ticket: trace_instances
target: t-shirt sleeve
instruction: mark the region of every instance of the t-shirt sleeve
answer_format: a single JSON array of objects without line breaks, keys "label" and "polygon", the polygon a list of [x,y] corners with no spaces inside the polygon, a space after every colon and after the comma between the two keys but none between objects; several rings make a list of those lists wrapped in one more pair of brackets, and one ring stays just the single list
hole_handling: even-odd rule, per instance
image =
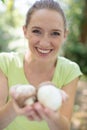
[{"label": "t-shirt sleeve", "polygon": [[0,54],[0,67],[1,71],[5,74],[6,77],[8,75],[8,71],[9,61],[9,56],[8,55],[10,54],[6,53],[4,53],[4,52]]},{"label": "t-shirt sleeve", "polygon": [[82,74],[82,73],[78,64],[64,57],[58,57],[58,59],[55,71],[54,76],[52,80],[52,81],[58,88],[62,88],[64,86],[68,84],[76,78],[81,76]]},{"label": "t-shirt sleeve", "polygon": [[64,82],[64,85],[66,85],[76,78],[81,76],[82,74],[82,73],[78,64],[74,62],[69,62],[71,63],[68,63],[65,70],[66,71],[65,75],[66,73],[64,80],[65,78]]}]

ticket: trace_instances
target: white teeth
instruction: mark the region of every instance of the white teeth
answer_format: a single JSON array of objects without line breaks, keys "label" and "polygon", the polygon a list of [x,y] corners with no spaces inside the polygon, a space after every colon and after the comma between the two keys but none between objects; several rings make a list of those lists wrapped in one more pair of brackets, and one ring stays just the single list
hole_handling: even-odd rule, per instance
[{"label": "white teeth", "polygon": [[42,53],[46,54],[50,52],[50,50],[43,50],[39,48],[36,49],[41,53]]}]

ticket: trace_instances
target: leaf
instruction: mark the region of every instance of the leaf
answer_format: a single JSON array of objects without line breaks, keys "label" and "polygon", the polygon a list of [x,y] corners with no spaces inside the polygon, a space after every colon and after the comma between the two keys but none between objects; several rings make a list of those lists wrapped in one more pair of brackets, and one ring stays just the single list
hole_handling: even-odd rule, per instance
[{"label": "leaf", "polygon": [[5,3],[5,0],[0,0],[4,3]]}]

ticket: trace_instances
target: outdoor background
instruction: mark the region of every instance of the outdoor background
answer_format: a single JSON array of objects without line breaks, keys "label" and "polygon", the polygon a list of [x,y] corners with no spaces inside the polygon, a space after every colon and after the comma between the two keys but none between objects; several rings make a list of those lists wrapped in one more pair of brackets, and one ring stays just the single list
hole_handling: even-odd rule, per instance
[{"label": "outdoor background", "polygon": [[[72,125],[71,130],[87,130],[87,0],[61,0],[63,1],[59,0],[59,4],[60,3],[65,13],[67,21],[67,26],[69,30],[69,34],[66,42],[62,47],[60,53],[60,55],[62,55],[78,63],[83,73],[83,75],[80,80],[77,91],[75,101],[73,112],[72,121]],[[0,0],[0,53],[3,52],[17,51],[21,51],[25,50],[27,46],[27,42],[23,35],[22,27],[25,23],[25,19],[28,8],[32,5],[35,0]]]}]

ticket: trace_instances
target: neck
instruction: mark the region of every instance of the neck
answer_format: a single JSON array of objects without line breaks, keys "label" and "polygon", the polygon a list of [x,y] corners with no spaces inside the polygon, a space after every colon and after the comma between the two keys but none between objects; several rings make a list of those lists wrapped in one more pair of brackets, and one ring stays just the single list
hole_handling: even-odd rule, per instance
[{"label": "neck", "polygon": [[26,61],[29,68],[31,70],[34,72],[39,72],[37,73],[41,72],[39,73],[44,73],[44,71],[47,72],[45,71],[49,71],[54,68],[55,68],[56,60],[56,58],[50,61],[51,60],[45,61],[41,61],[31,58],[33,57],[29,54],[26,54],[25,58],[25,62]]}]

